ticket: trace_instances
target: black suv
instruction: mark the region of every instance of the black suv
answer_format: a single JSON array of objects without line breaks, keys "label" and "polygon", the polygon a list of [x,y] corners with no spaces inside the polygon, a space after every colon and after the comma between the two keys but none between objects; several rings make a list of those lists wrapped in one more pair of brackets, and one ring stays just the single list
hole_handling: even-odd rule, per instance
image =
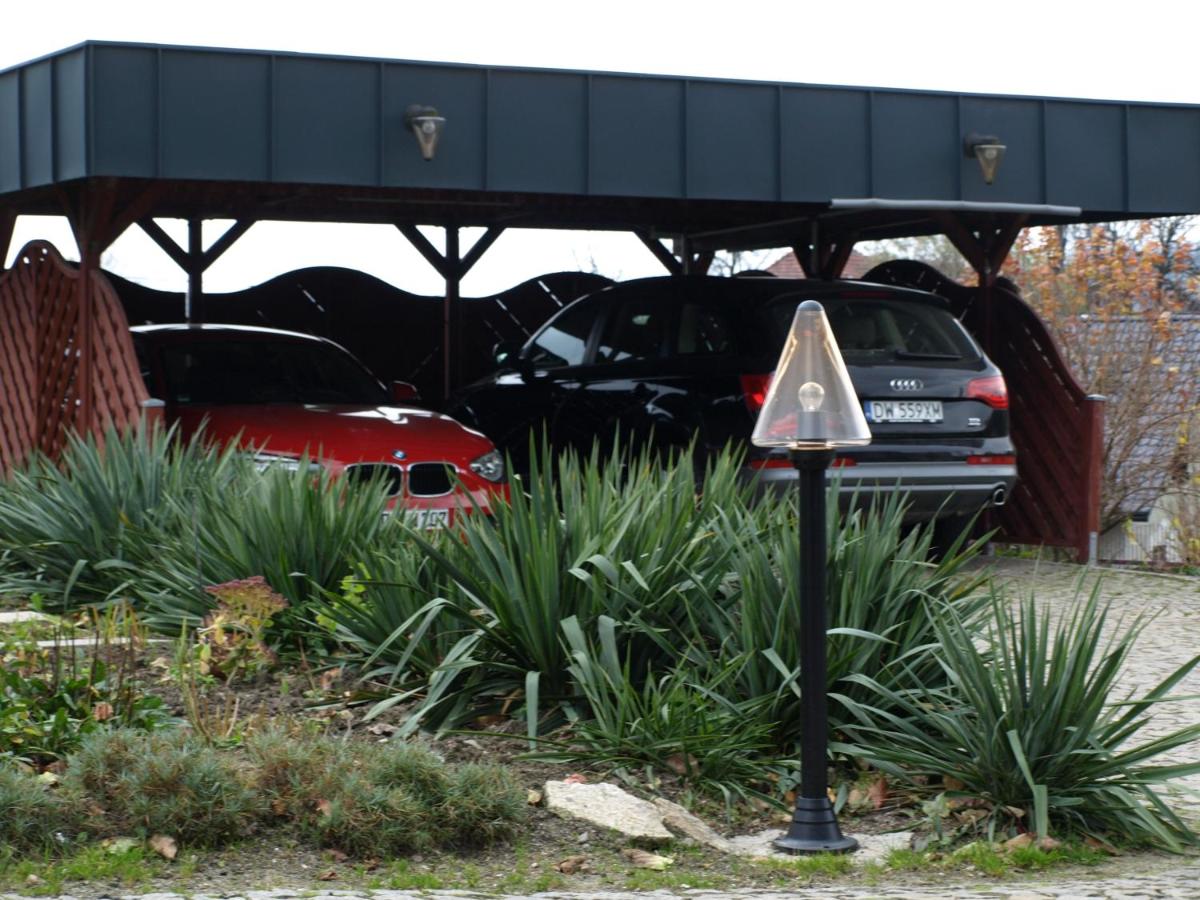
[{"label": "black suv", "polygon": [[[497,347],[499,371],[457,393],[450,414],[490,435],[522,471],[531,433],[545,428],[554,447],[590,449],[597,437],[608,440],[617,428],[636,443],[649,441],[666,450],[695,443],[700,453],[715,452],[731,441],[747,444],[797,305],[811,298],[823,304],[871,428],[873,443],[838,454],[843,497],[857,490],[901,490],[909,494],[912,519],[971,515],[985,506],[1002,504],[1017,478],[1015,452],[1010,440],[1007,391],[1001,374],[938,296],[919,291],[852,281],[826,282],[799,279],[673,276],[620,283],[581,298],[561,310],[521,347]],[[748,464],[767,485],[794,480],[795,472],[783,451],[748,447]]]}]

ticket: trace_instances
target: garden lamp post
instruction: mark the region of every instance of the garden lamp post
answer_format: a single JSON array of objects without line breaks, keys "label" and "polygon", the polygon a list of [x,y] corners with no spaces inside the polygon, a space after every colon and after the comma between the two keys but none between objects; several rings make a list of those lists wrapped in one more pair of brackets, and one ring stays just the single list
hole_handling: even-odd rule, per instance
[{"label": "garden lamp post", "polygon": [[801,748],[801,784],[788,833],[773,841],[776,848],[787,853],[851,852],[859,847],[856,840],[843,836],[827,792],[826,577],[826,472],[838,447],[868,445],[872,436],[821,304],[808,299],[799,305],[751,439],[756,446],[788,448],[798,474],[800,563],[800,674],[802,725]]}]

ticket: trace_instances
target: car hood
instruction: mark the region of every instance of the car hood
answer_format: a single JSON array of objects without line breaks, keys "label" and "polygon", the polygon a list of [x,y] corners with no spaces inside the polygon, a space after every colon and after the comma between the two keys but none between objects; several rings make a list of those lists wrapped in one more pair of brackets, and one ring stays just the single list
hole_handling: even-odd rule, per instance
[{"label": "car hood", "polygon": [[447,416],[418,408],[383,406],[269,404],[257,405],[185,406],[175,410],[185,434],[197,431],[202,425],[207,438],[223,442],[236,439],[243,445],[290,455],[304,454],[345,464],[370,461],[447,461],[465,464],[494,448],[490,440]]}]

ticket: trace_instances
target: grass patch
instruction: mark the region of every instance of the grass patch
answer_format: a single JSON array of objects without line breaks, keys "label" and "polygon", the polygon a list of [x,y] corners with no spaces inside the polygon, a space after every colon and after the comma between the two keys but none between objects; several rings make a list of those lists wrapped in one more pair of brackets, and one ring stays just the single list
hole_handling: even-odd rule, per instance
[{"label": "grass patch", "polygon": [[17,859],[0,854],[0,888],[34,896],[57,896],[70,892],[70,885],[87,882],[109,884],[124,889],[142,888],[156,879],[168,874],[178,878],[180,866],[176,864],[174,872],[166,861],[138,845],[116,848],[97,843],[82,847],[61,858],[42,856]]}]

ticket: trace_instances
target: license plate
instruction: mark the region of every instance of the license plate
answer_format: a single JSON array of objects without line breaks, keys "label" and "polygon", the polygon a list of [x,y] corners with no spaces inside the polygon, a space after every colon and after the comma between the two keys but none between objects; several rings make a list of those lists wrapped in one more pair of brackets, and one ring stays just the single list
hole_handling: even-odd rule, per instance
[{"label": "license plate", "polygon": [[[403,521],[413,527],[427,529],[438,529],[448,527],[450,512],[447,508],[437,509],[397,510],[398,514]],[[383,516],[386,521],[393,515],[393,510],[385,510]]]},{"label": "license plate", "polygon": [[864,402],[864,410],[868,422],[885,423],[938,423],[943,421],[943,406],[941,401],[925,400],[896,400],[880,401],[873,400]]},{"label": "license plate", "polygon": [[410,510],[408,514],[411,522],[415,527],[427,529],[438,529],[448,527],[450,510],[442,508],[440,509],[428,509]]}]

